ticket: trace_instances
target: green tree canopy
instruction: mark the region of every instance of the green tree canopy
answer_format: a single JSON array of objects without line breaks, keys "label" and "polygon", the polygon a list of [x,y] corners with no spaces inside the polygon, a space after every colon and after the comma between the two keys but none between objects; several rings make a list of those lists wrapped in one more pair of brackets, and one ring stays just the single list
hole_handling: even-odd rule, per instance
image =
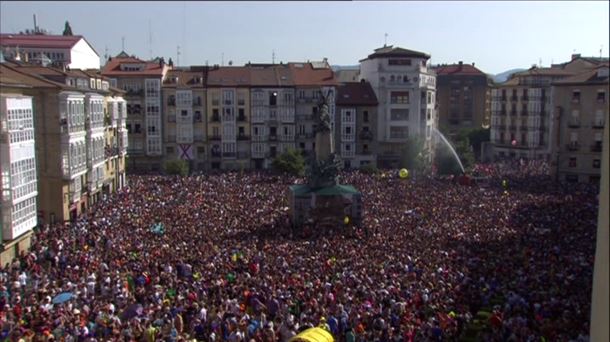
[{"label": "green tree canopy", "polygon": [[305,169],[305,162],[304,158],[301,153],[294,149],[288,149],[287,151],[279,155],[274,159],[272,163],[272,167],[276,170],[280,172],[284,172],[292,174],[298,176],[303,176]]},{"label": "green tree canopy", "polygon": [[71,27],[68,21],[66,21],[63,33],[64,36],[72,36],[73,34]]}]

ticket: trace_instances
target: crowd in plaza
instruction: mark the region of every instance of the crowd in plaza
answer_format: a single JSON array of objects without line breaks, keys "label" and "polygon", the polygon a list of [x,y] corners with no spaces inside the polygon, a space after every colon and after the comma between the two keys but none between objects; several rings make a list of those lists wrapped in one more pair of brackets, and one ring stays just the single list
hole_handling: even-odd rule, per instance
[{"label": "crowd in plaza", "polygon": [[483,184],[464,186],[445,180],[423,177],[400,179],[395,171],[369,176],[356,171],[341,173],[341,183],[352,184],[363,193],[364,216],[360,227],[344,226],[332,231],[317,231],[314,227],[290,228],[286,187],[304,179],[265,173],[232,172],[184,177],[154,176],[131,176],[129,186],[99,203],[73,223],[45,225],[35,233],[31,248],[0,271],[0,315],[2,339],[30,341],[190,341],[285,341],[307,327],[324,326],[339,341],[452,341],[463,335],[482,311],[488,312],[478,338],[489,341],[587,341],[597,212],[596,189],[558,187],[547,175],[545,164],[527,162],[479,165],[475,171],[488,177]]}]

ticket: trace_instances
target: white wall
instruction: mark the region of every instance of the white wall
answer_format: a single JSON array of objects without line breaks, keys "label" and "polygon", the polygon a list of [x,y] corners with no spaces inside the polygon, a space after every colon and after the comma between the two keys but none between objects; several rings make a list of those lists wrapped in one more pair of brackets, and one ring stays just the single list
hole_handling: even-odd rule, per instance
[{"label": "white wall", "polygon": [[100,57],[90,46],[84,39],[80,39],[71,50],[70,57],[71,61],[69,65],[71,69],[100,69]]}]

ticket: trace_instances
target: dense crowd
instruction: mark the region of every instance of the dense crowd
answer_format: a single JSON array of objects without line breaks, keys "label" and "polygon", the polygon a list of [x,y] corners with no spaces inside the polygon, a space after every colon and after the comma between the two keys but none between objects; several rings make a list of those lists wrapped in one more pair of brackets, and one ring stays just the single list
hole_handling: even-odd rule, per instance
[{"label": "dense crowd", "polygon": [[[324,326],[339,341],[428,341],[455,340],[472,327],[479,311],[488,311],[477,339],[492,341],[555,341],[587,340],[597,212],[595,189],[558,187],[547,177],[544,165],[524,163],[479,165],[477,172],[488,176],[485,184],[464,187],[449,181],[423,177],[401,180],[394,171],[379,175],[345,172],[340,182],[352,184],[363,193],[364,219],[360,227],[339,227],[333,231],[318,232],[312,226],[296,231],[290,225],[286,194],[287,186],[303,179],[260,173],[228,173],[185,177],[131,176],[129,186],[99,203],[73,223],[45,226],[36,232],[30,250],[0,271],[0,317],[3,340],[124,341],[285,341],[307,327]],[[64,303],[52,304],[62,292],[67,299]]]}]

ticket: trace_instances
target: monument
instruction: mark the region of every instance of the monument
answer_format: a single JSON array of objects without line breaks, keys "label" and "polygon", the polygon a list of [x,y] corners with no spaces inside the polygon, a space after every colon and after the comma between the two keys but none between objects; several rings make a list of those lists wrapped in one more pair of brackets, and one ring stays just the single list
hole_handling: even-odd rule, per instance
[{"label": "monument", "polygon": [[293,227],[299,227],[306,223],[311,224],[317,228],[330,228],[348,225],[357,225],[361,223],[362,215],[362,197],[360,192],[351,185],[338,184],[338,174],[342,166],[342,160],[334,151],[333,135],[331,131],[331,119],[329,113],[328,96],[322,94],[321,101],[318,105],[319,110],[316,117],[315,136],[315,151],[308,161],[307,178],[307,183],[289,186],[289,193],[290,215]]}]

